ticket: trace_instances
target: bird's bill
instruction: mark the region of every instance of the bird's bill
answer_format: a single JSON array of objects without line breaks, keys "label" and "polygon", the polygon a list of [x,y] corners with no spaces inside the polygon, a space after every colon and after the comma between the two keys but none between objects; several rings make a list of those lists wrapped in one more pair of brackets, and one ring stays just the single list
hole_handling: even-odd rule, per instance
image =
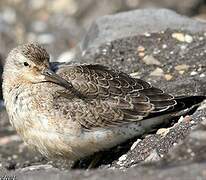
[{"label": "bird's bill", "polygon": [[72,87],[72,84],[64,79],[60,76],[56,74],[56,73],[49,69],[45,69],[42,71],[42,75],[44,75],[46,81],[52,82],[61,86],[67,88],[67,89]]}]

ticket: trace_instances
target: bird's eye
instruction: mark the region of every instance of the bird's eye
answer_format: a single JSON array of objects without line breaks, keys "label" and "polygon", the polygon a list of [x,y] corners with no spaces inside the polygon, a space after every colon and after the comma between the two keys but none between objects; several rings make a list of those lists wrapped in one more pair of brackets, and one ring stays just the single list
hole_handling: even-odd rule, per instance
[{"label": "bird's eye", "polygon": [[24,62],[24,66],[28,66],[30,65],[26,62]]}]

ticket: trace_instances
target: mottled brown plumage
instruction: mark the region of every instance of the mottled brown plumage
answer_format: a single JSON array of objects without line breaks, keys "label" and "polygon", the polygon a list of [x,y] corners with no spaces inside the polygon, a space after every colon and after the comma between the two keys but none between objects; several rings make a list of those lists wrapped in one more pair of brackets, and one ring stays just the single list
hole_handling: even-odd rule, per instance
[{"label": "mottled brown plumage", "polygon": [[130,138],[147,132],[153,129],[153,127],[168,121],[175,116],[183,115],[191,109],[193,105],[202,101],[204,97],[197,97],[195,102],[191,103],[190,98],[185,99],[181,98],[177,99],[170,95],[142,80],[133,78],[125,73],[100,65],[65,65],[57,66],[54,71],[49,64],[49,56],[45,49],[36,44],[27,44],[18,47],[11,51],[7,59],[4,70],[3,79],[3,93],[7,110],[12,124],[25,141],[40,151],[43,155],[52,157],[55,156],[73,159],[77,159],[101,150],[112,147]]},{"label": "mottled brown plumage", "polygon": [[[82,96],[87,102],[92,104],[91,107],[91,111],[98,114],[98,119],[86,118],[81,119],[80,123],[87,128],[90,129],[94,127],[120,126],[122,124],[128,123],[132,121],[136,121],[141,120],[146,117],[151,113],[153,113],[161,111],[165,111],[170,108],[175,106],[176,102],[173,96],[165,93],[161,90],[153,87],[148,83],[139,79],[135,79],[126,74],[122,72],[117,71],[101,65],[80,65],[76,66],[69,66],[61,68],[56,73],[68,81],[71,82],[74,87]],[[64,108],[68,109],[67,107]]]}]

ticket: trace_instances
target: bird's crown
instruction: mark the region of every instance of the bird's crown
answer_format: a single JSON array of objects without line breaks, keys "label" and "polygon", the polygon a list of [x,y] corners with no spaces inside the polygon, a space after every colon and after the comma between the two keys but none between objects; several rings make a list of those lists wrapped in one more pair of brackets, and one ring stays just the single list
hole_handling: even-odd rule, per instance
[{"label": "bird's crown", "polygon": [[25,58],[27,58],[36,63],[43,63],[41,62],[46,60],[49,61],[49,55],[45,49],[38,44],[30,43],[31,44],[27,44],[20,46],[17,48]]}]

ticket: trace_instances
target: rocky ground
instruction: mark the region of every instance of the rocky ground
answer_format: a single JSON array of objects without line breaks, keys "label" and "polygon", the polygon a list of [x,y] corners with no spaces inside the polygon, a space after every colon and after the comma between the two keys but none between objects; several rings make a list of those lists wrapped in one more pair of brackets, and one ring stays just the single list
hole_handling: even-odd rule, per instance
[{"label": "rocky ground", "polygon": [[[202,0],[178,4],[175,0],[170,2],[162,0],[151,3],[151,1],[131,1],[127,0],[117,1],[104,1],[104,9],[99,1],[89,0],[83,2],[69,0],[70,6],[65,6],[66,2],[62,0],[57,4],[53,1],[29,1],[28,4],[20,0],[13,1],[0,1],[0,59],[3,64],[6,55],[10,49],[20,43],[31,41],[37,41],[43,44],[51,52],[53,60],[64,61],[71,63],[99,63],[125,71],[133,76],[149,81],[155,86],[160,87],[166,91],[175,95],[206,95],[206,25],[204,21],[205,4]],[[102,152],[103,156],[96,169],[87,171],[83,170],[90,162],[90,158],[82,160],[76,164],[62,160],[48,160],[33,152],[26,147],[9,123],[6,111],[1,102],[0,119],[0,175],[14,175],[22,179],[114,179],[132,179],[136,178],[147,179],[206,179],[205,167],[206,163],[206,103],[202,104],[194,114],[172,121],[169,125],[158,128],[156,132],[129,141],[106,152]],[[185,17],[169,10],[161,9],[139,10],[101,17],[94,21],[86,33],[85,29],[97,16],[132,9],[150,6],[165,7],[173,9],[182,14],[202,18],[201,21]],[[26,7],[29,11],[22,11]]]}]

